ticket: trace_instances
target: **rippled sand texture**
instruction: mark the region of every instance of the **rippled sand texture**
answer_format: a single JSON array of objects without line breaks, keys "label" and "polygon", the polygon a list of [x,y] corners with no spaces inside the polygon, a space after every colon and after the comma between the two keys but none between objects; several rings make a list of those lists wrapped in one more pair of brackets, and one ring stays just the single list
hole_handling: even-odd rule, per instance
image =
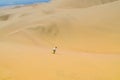
[{"label": "rippled sand texture", "polygon": [[[120,71],[120,0],[54,0],[49,3],[29,5],[20,7],[20,6],[12,8],[6,8],[0,9],[0,80],[120,80],[120,75],[119,77]],[[51,51],[54,46],[58,46],[57,53],[54,55],[51,54]]]}]

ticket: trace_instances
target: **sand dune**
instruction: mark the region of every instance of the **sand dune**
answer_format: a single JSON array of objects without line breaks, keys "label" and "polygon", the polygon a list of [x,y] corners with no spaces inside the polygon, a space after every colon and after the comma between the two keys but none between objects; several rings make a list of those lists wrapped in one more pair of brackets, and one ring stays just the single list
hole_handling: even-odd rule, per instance
[{"label": "sand dune", "polygon": [[[1,27],[0,32],[1,32],[0,36],[1,36],[3,40],[5,36],[7,39],[7,40],[10,39],[16,42],[17,41],[21,41],[23,42],[24,40],[19,39],[14,36],[20,36],[17,34],[22,34],[28,35],[29,33],[28,39],[26,39],[26,42],[30,40],[31,37],[32,39],[32,44],[35,43],[39,44],[42,40],[46,45],[57,45],[61,47],[62,48],[77,50],[86,52],[103,53],[120,53],[120,34],[119,30],[120,30],[119,26],[120,16],[120,9],[119,11],[120,5],[120,1],[117,1],[112,3],[104,5],[91,7],[90,8],[80,9],[66,9],[58,8],[52,9],[52,7],[48,8],[47,4],[44,8],[42,6],[40,10],[39,8],[39,4],[36,8],[29,6],[23,7],[15,9],[9,9],[5,11],[3,11],[4,13],[6,12],[12,15],[13,14],[14,14],[8,22],[1,23]],[[45,13],[46,9],[48,12],[48,14]],[[8,39],[6,36],[9,36]]]},{"label": "sand dune", "polygon": [[56,4],[57,7],[66,8],[84,8],[93,6],[103,4],[112,2],[117,1],[119,0],[53,0],[53,4]]},{"label": "sand dune", "polygon": [[[120,80],[120,35],[120,0],[63,0],[53,0],[53,2],[45,4],[37,4],[11,8],[0,9],[0,80]],[[54,55],[51,54],[51,51],[54,46],[58,46],[57,53]]]},{"label": "sand dune", "polygon": [[119,80],[120,78],[119,73],[120,75],[120,55],[110,54],[112,55],[100,54],[81,53],[79,52],[69,51],[58,49],[58,51],[56,55],[53,55],[49,52],[51,51],[50,48],[41,47],[27,46],[19,44],[6,42],[1,42],[3,43],[0,43],[1,50],[0,57],[0,79],[3,80],[32,80],[36,79],[37,80],[41,79],[46,80],[81,80],[79,79],[86,80],[109,80]]}]

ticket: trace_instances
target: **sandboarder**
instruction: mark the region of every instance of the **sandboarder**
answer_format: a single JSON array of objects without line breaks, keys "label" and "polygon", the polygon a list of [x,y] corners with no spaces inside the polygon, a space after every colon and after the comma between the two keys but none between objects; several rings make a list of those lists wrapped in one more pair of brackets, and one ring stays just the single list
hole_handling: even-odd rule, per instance
[{"label": "sandboarder", "polygon": [[52,51],[52,54],[55,54],[56,52],[57,47],[55,46]]}]

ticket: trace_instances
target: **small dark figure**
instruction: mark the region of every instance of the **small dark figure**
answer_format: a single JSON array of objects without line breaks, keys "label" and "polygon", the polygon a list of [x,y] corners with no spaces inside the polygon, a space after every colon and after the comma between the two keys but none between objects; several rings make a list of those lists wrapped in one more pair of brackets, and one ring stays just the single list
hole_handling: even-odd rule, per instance
[{"label": "small dark figure", "polygon": [[52,51],[52,54],[55,54],[56,52],[57,47],[55,46]]}]

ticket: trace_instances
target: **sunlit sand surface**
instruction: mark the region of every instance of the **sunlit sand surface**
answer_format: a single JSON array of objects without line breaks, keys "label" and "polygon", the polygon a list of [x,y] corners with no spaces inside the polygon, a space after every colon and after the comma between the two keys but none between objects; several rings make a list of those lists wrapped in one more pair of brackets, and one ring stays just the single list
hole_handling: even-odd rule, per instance
[{"label": "sunlit sand surface", "polygon": [[[85,4],[79,4],[80,0],[66,0],[67,1],[61,0],[53,0],[51,3],[37,4],[25,6],[10,8],[6,8],[0,9],[0,80],[120,80],[120,22],[120,0],[91,0],[93,1],[85,0],[83,3]],[[52,50],[54,46],[58,47],[56,54],[51,54]]]}]

